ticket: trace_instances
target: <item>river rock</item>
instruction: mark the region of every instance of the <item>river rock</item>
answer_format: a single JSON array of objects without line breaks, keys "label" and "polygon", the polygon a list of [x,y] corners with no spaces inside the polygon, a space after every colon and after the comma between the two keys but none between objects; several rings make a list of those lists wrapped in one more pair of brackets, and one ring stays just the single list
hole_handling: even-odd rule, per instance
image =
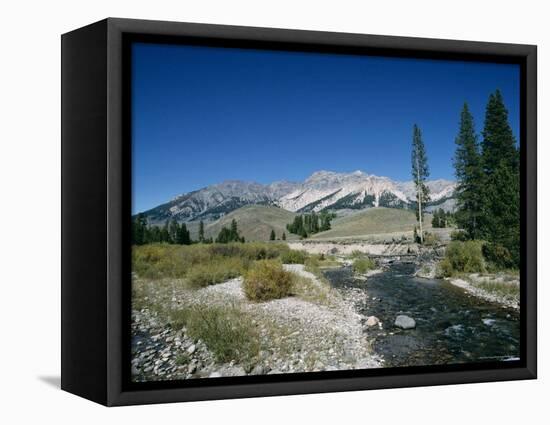
[{"label": "river rock", "polygon": [[259,364],[255,366],[250,373],[252,375],[263,375],[267,373],[268,369],[269,368],[265,368],[261,365]]},{"label": "river rock", "polygon": [[375,316],[370,316],[367,318],[366,325],[369,327],[375,326],[379,324],[380,320]]},{"label": "river rock", "polygon": [[398,315],[396,318],[394,325],[402,329],[412,329],[416,327],[416,323],[414,319],[408,316],[404,315]]},{"label": "river rock", "polygon": [[220,376],[243,376],[247,374],[243,367],[237,366],[226,366],[219,369],[218,368],[217,374],[218,372]]}]

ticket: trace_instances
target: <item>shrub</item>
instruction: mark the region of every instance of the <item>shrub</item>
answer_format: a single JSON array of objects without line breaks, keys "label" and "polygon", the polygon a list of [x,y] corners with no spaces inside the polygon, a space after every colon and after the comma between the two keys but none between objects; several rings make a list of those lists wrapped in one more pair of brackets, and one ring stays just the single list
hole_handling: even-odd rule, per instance
[{"label": "shrub", "polygon": [[184,277],[186,270],[186,264],[178,260],[177,255],[178,247],[173,245],[160,244],[154,244],[139,246],[133,246],[132,251],[133,271],[142,277],[153,279],[168,277]]},{"label": "shrub", "polygon": [[362,258],[364,255],[364,253],[358,250],[353,250],[350,256],[352,257],[350,258]]},{"label": "shrub", "polygon": [[306,277],[294,274],[292,276],[293,285],[292,283],[292,294],[301,298],[304,300],[324,305],[329,305],[331,301],[331,289],[330,285],[324,282],[315,282],[311,279]]},{"label": "shrub", "polygon": [[186,279],[190,287],[202,287],[223,282],[241,275],[246,266],[242,260],[238,258],[228,258],[215,260],[209,263],[194,265],[188,270]]},{"label": "shrub", "polygon": [[450,277],[458,273],[481,273],[485,271],[485,266],[482,251],[482,242],[478,241],[468,241],[464,242],[454,241],[448,245],[445,254],[445,258],[439,263],[439,275],[446,277]]},{"label": "shrub", "polygon": [[355,273],[363,274],[370,270],[372,270],[376,268],[376,263],[371,259],[367,257],[363,257],[365,258],[356,258],[353,263],[353,269]]},{"label": "shrub", "polygon": [[281,261],[285,264],[304,264],[307,258],[307,254],[303,251],[294,250],[290,250],[283,253],[282,253],[281,257]]},{"label": "shrub", "polygon": [[441,238],[437,234],[429,232],[425,232],[424,235],[424,245],[430,246],[437,245],[441,242]]},{"label": "shrub", "polygon": [[196,340],[201,339],[213,353],[219,362],[227,362],[234,361],[240,363],[250,361],[259,354],[259,337],[250,317],[234,306],[218,306],[196,305],[172,311],[170,315],[170,322],[174,328],[185,326],[188,334]]},{"label": "shrub", "polygon": [[253,264],[244,277],[243,286],[244,292],[248,299],[256,301],[264,301],[274,299],[282,298],[291,294],[292,284],[292,274],[284,270],[280,262],[272,260],[260,260]]},{"label": "shrub", "polygon": [[310,271],[313,270],[318,270],[320,266],[320,261],[318,256],[316,256],[312,255],[307,258],[304,263],[305,267],[305,269]]},{"label": "shrub", "polygon": [[483,245],[482,251],[485,258],[490,264],[492,268],[496,270],[514,268],[514,262],[511,254],[509,250],[505,247],[499,244],[493,243],[487,243]]},{"label": "shrub", "polygon": [[495,282],[488,281],[484,282],[475,283],[475,286],[485,291],[496,295],[505,299],[514,300],[519,300],[520,293],[520,289],[519,285],[513,283],[499,282]]},{"label": "shrub", "polygon": [[[247,243],[209,244],[197,244],[186,246],[164,244],[159,243],[132,247],[133,259],[132,269],[139,278],[154,279],[173,278],[180,279],[184,278],[193,286],[202,286],[223,281],[242,273],[252,261],[264,259],[274,259],[290,251],[286,244]],[[227,268],[227,273],[223,272],[223,267]]]},{"label": "shrub", "polygon": [[466,232],[462,230],[453,230],[450,236],[452,241],[466,241],[468,240],[468,236]]},{"label": "shrub", "polygon": [[281,254],[290,250],[286,244],[274,243],[270,244],[258,243],[248,243],[244,244],[240,243],[230,243],[228,244],[214,244],[209,247],[209,251],[212,256],[237,257],[245,258],[251,260],[273,259],[283,255]]}]

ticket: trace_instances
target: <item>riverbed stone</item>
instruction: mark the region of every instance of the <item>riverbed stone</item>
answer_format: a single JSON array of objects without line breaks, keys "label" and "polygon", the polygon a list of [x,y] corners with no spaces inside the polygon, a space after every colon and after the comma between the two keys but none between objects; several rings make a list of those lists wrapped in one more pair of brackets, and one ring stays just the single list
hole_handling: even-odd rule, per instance
[{"label": "riverbed stone", "polygon": [[399,328],[404,329],[412,329],[416,327],[416,323],[414,319],[408,316],[404,315],[398,315],[396,318],[394,325]]},{"label": "riverbed stone", "polygon": [[379,324],[380,320],[375,316],[370,316],[367,318],[366,325],[369,327],[375,326]]}]

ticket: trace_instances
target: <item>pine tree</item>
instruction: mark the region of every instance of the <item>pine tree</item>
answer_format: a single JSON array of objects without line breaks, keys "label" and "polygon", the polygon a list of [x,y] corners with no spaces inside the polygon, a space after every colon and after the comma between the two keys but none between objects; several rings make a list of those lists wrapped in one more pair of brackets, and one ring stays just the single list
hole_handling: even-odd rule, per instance
[{"label": "pine tree", "polygon": [[426,185],[426,180],[429,175],[429,171],[426,153],[420,129],[415,123],[413,130],[412,153],[411,157],[412,167],[412,175],[415,186],[417,207],[416,212],[417,219],[419,223],[419,233],[420,243],[422,244],[424,240],[423,229],[423,220],[425,205],[430,200],[429,191]]},{"label": "pine tree", "polygon": [[475,130],[473,117],[469,110],[468,106],[465,102],[461,114],[459,133],[455,140],[456,148],[454,159],[455,174],[457,179],[456,200],[457,198],[457,209],[456,218],[458,226],[464,230],[470,239],[479,239],[481,236],[480,222],[483,208],[482,199],[484,178],[478,140]]},{"label": "pine tree", "polygon": [[286,240],[286,235],[284,231],[282,234],[282,235],[281,239],[284,240]]},{"label": "pine tree", "polygon": [[143,214],[139,213],[135,219],[132,224],[132,243],[135,245],[142,245],[149,242],[146,239],[147,223],[146,219]]},{"label": "pine tree", "polygon": [[161,242],[161,231],[159,227],[157,226],[151,226],[148,230],[148,240],[150,243],[157,242]]},{"label": "pine tree", "polygon": [[272,228],[270,235],[270,240],[273,241],[276,239],[275,231]]},{"label": "pine tree", "polygon": [[311,225],[310,233],[318,233],[319,231],[319,224],[318,217],[314,211],[311,213],[311,217],[310,222],[311,220],[310,227]]},{"label": "pine tree", "polygon": [[227,243],[231,241],[231,230],[224,226],[220,231],[216,239],[217,244],[218,243]]},{"label": "pine tree", "polygon": [[178,235],[180,232],[180,227],[178,223],[175,219],[172,219],[170,223],[168,228],[170,243],[177,243]]},{"label": "pine tree", "polygon": [[432,227],[435,228],[439,228],[441,219],[439,215],[439,211],[437,210],[436,209],[433,213],[432,220]]},{"label": "pine tree", "polygon": [[230,236],[230,241],[237,241],[241,238],[239,238],[237,223],[235,219],[232,219],[231,223]]},{"label": "pine tree", "polygon": [[204,222],[201,220],[199,224],[198,238],[200,243],[204,242],[205,239],[204,234]]},{"label": "pine tree", "polygon": [[326,211],[322,211],[320,217],[320,222],[321,222],[319,230],[322,231],[330,230],[331,228],[331,223],[330,225],[331,220],[335,217],[335,213],[330,213]]},{"label": "pine tree", "polygon": [[177,244],[186,245],[187,245],[191,244],[191,240],[189,231],[187,228],[185,223],[182,223],[180,227],[177,230],[177,234],[175,240]]},{"label": "pine tree", "polygon": [[495,172],[501,163],[513,169],[519,166],[519,158],[515,139],[508,121],[508,112],[506,108],[500,91],[497,89],[495,93],[490,95],[486,110],[482,146],[482,155],[483,169],[488,176]]},{"label": "pine tree", "polygon": [[483,170],[485,178],[482,201],[483,206],[482,227],[483,236],[493,244],[502,246],[509,252],[515,265],[519,267],[520,253],[520,192],[519,169],[519,154],[515,139],[508,121],[508,113],[501,94],[498,89],[494,94],[491,94],[487,105],[484,125],[481,157]]},{"label": "pine tree", "polygon": [[224,226],[220,231],[216,239],[217,244],[218,243],[240,242],[244,242],[244,237],[240,237],[238,230],[237,223],[235,219],[231,220],[231,225],[229,229]]},{"label": "pine tree", "polygon": [[165,223],[165,224],[161,230],[160,235],[160,242],[171,243],[171,241],[169,231],[169,223],[168,219]]}]

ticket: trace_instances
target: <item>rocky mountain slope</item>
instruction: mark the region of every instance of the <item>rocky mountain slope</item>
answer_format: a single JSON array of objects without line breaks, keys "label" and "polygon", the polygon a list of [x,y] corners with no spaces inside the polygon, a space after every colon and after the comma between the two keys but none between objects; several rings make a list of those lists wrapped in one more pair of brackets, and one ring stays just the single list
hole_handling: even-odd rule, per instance
[{"label": "rocky mountain slope", "polygon": [[[284,181],[275,182],[268,185],[232,180],[180,195],[166,203],[144,212],[150,223],[162,223],[171,218],[184,222],[201,220],[212,221],[246,205],[268,205],[277,206],[291,212],[304,212],[324,210],[361,209],[372,207],[414,208],[414,185],[412,181],[402,182],[357,171],[350,173],[340,173],[328,171],[319,171],[314,173],[302,183],[296,183]],[[442,206],[446,209],[452,209],[454,204],[453,194],[456,186],[455,182],[444,180],[434,180],[427,183],[431,194],[430,208]]]}]

